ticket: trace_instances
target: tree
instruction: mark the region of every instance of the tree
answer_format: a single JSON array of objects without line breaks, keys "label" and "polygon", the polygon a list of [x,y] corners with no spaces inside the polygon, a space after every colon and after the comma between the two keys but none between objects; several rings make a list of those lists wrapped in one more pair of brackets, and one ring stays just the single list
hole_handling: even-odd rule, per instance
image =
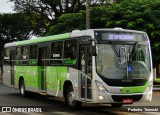
[{"label": "tree", "polygon": [[108,9],[110,11],[110,15],[107,16],[109,17],[106,23],[106,27],[120,27],[130,29],[141,30],[147,32],[151,41],[153,56],[154,64],[156,63],[160,63],[160,53],[159,51],[160,47],[159,43],[160,35],[160,14],[160,9],[159,4],[160,6],[160,1],[158,0],[124,0],[121,2],[116,4]]},{"label": "tree", "polygon": [[[79,13],[79,11],[87,9],[86,8],[86,0],[11,0],[9,1],[14,2],[15,5],[14,6],[15,11],[19,12],[23,12],[26,16],[30,17],[30,14],[33,13],[39,15],[42,19],[46,19],[45,20],[48,25],[43,28],[48,32],[48,28],[49,28],[57,24],[57,21],[60,16],[64,14],[71,13]],[[89,0],[91,6],[105,5],[112,4],[116,1],[122,1],[120,0]],[[36,17],[35,22],[37,22],[41,21],[41,19],[37,19]],[[34,19],[35,18],[31,19],[34,20]]]},{"label": "tree", "polygon": [[[84,30],[86,27],[86,21],[85,23],[86,19],[85,20],[86,16],[86,12],[85,11],[81,11],[78,13],[72,13],[64,14],[57,19],[57,24],[53,26],[49,29],[49,32],[45,35],[61,34],[59,33],[71,32],[73,30]],[[92,7],[90,8],[91,16],[90,18],[91,22],[91,28],[105,28],[106,21],[106,17],[107,11],[106,7],[102,6],[98,7]]]},{"label": "tree", "polygon": [[[15,13],[11,14],[0,14],[0,27],[1,25],[0,32],[0,62],[2,57],[4,44],[9,42],[20,41],[25,39],[29,39],[34,35],[40,35],[42,33],[43,29],[42,27],[41,29],[41,27],[43,23],[39,22],[35,22],[30,19],[31,18],[27,18],[21,13]],[[38,17],[38,15],[32,14],[30,15],[34,15],[37,19]]]},{"label": "tree", "polygon": [[[0,33],[0,37],[1,41],[5,41],[6,43],[8,42],[12,42],[16,40],[14,39],[20,40],[18,41],[31,38],[33,35],[37,35],[41,33],[40,31],[41,31],[40,25],[38,29],[37,28],[37,22],[34,22],[29,18],[24,16],[22,13],[14,13],[12,14],[0,14],[0,26],[1,24]],[[37,15],[31,14],[32,15],[39,17]],[[38,23],[43,24],[39,22],[38,22]]]},{"label": "tree", "polygon": [[86,28],[85,27],[85,13],[86,12],[82,11],[79,13],[74,13],[64,14],[58,18],[57,24],[51,27],[47,35],[60,34],[60,33],[71,32],[73,30],[77,30]]},{"label": "tree", "polygon": [[52,24],[54,23],[53,20],[58,17],[65,13],[71,13],[75,12],[74,13],[78,12],[83,9],[85,9],[85,7],[84,0],[9,0],[15,3],[15,11],[20,12],[25,12],[26,14],[30,14],[32,12],[33,14],[33,12],[38,14],[42,16],[41,17],[45,18]]},{"label": "tree", "polygon": [[[77,13],[81,10],[85,10],[85,8],[86,0],[11,0],[9,1],[14,2],[15,6],[15,11],[20,12],[26,12],[30,13],[31,12],[35,12],[40,14],[45,18],[46,18],[51,21],[55,19],[56,17],[60,17],[62,14],[71,13]],[[90,4],[93,5],[98,5],[111,4],[115,2],[122,1],[120,0],[89,0]]]},{"label": "tree", "polygon": [[[159,43],[160,35],[160,14],[160,1],[158,0],[131,0],[122,0],[122,1],[112,5],[108,5],[107,8],[105,5],[92,7],[90,9],[91,15],[90,20],[91,18],[91,28],[109,28],[120,27],[128,29],[141,30],[146,32],[149,36],[151,42],[153,57],[154,64],[159,63],[160,63],[160,41]],[[58,24],[50,28],[50,33],[48,34],[56,34],[61,33],[68,32],[75,29],[85,29],[85,11],[82,11],[76,14],[63,14],[57,21]]]}]

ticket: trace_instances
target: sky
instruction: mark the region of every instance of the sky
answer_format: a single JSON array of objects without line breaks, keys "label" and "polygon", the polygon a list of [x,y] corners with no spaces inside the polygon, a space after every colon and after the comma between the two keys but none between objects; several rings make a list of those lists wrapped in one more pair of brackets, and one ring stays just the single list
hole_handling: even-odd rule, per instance
[{"label": "sky", "polygon": [[13,9],[14,3],[10,2],[8,1],[10,0],[0,0],[0,13],[12,13],[13,11]]}]

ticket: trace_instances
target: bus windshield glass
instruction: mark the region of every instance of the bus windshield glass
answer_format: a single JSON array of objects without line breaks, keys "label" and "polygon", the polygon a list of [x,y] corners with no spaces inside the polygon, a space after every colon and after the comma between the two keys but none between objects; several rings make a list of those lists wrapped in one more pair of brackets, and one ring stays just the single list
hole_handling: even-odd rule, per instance
[{"label": "bus windshield glass", "polygon": [[133,79],[148,79],[150,75],[151,70],[150,59],[149,47],[147,43],[148,42],[129,42],[125,41],[127,42],[114,42],[102,43],[98,43],[97,46],[98,52],[97,50],[98,55],[96,57],[96,63],[97,73],[100,75],[105,77],[109,79],[126,79],[124,78]]}]

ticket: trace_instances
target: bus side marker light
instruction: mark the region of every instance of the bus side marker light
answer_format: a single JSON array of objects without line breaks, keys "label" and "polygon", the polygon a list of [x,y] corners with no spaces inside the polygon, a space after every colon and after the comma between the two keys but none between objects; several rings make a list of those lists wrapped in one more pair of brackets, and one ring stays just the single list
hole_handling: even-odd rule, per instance
[{"label": "bus side marker light", "polygon": [[102,96],[97,97],[101,100],[103,100],[105,98]]}]

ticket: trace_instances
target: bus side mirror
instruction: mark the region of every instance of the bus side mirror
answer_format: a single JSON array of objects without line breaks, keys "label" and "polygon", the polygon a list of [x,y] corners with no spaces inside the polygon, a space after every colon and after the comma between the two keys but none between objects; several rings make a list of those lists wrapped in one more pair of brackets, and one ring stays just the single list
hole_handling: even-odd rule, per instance
[{"label": "bus side mirror", "polygon": [[92,54],[93,56],[97,56],[96,45],[92,46]]}]

